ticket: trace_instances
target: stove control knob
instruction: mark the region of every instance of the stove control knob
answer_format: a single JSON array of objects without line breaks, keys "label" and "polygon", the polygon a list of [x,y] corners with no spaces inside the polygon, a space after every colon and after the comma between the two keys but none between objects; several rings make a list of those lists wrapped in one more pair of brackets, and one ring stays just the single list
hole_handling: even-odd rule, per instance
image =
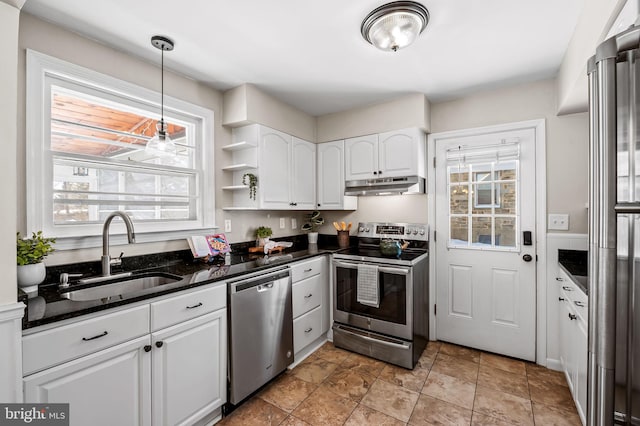
[{"label": "stove control knob", "polygon": [[415,235],[419,234],[418,233],[418,230],[416,229],[414,229],[412,233]]},{"label": "stove control knob", "polygon": [[423,229],[422,228],[419,232],[420,235],[425,235],[425,230]]},{"label": "stove control knob", "polygon": [[411,234],[411,230],[409,229],[406,230],[406,235],[410,235]]},{"label": "stove control knob", "polygon": [[359,227],[358,232],[363,232],[364,231],[364,227]]},{"label": "stove control knob", "polygon": [[366,227],[365,232],[369,233],[367,232],[370,232],[370,230],[371,229],[367,228]]}]

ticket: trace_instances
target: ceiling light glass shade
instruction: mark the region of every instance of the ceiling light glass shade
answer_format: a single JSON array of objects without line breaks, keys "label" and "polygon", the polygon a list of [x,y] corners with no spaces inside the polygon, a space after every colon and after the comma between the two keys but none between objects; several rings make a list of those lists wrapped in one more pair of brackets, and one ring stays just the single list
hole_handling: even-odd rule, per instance
[{"label": "ceiling light glass shade", "polygon": [[419,34],[426,28],[429,18],[429,14],[427,9],[419,3],[408,1],[399,1],[386,4],[376,9],[369,14],[362,23],[361,30],[362,36],[370,43],[382,50],[387,51],[396,51],[405,47],[413,43]]},{"label": "ceiling light glass shade", "polygon": [[160,120],[157,125],[157,131],[153,138],[148,141],[145,147],[145,153],[163,158],[171,157],[175,157],[177,153],[177,149],[175,144],[170,138],[166,131],[166,123],[162,120]]}]

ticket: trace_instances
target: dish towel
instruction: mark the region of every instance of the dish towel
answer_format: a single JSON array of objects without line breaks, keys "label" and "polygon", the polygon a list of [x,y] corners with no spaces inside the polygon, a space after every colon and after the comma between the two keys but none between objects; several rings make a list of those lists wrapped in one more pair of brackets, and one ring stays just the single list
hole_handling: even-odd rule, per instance
[{"label": "dish towel", "polygon": [[379,296],[378,271],[378,266],[374,265],[359,264],[357,267],[357,302],[371,307],[379,308],[380,299]]}]

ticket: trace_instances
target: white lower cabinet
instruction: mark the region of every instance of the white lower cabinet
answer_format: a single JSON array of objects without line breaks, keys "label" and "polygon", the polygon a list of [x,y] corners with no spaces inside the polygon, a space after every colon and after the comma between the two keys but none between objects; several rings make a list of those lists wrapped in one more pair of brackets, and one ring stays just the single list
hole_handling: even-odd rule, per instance
[{"label": "white lower cabinet", "polygon": [[[36,403],[70,403],[70,422],[71,426],[98,425],[190,425],[216,416],[215,411],[226,402],[227,335],[226,316],[226,284],[222,283],[204,290],[188,292],[156,302],[27,335],[23,339],[23,353],[33,366],[46,365],[41,359],[48,359],[45,345],[57,346],[51,339],[52,333],[60,338],[59,343],[68,347],[52,348],[52,353],[70,353],[65,362],[33,372],[27,369],[23,380],[25,401]],[[68,351],[77,344],[94,345],[102,339],[123,337],[127,335],[120,329],[123,319],[132,318],[132,313],[140,317],[137,324],[130,324],[130,328],[138,330],[145,320],[146,335],[88,354]],[[156,330],[158,324],[176,324]],[[155,323],[149,320],[149,312],[156,317]],[[159,312],[165,313],[160,322]]]},{"label": "white lower cabinet", "polygon": [[326,334],[329,328],[329,289],[328,256],[320,256],[312,259],[294,263],[290,266],[292,281],[293,334],[295,361],[305,357],[315,347],[314,342],[319,343]]},{"label": "white lower cabinet", "polygon": [[221,352],[220,347],[226,347],[226,310],[220,310],[152,334],[153,358],[152,363],[153,373],[152,377],[153,425],[168,425],[191,424],[224,403],[226,392],[226,352]]},{"label": "white lower cabinet", "polygon": [[588,337],[588,300],[585,294],[571,279],[564,271],[559,270],[558,281],[561,287],[559,291],[559,304],[560,360],[579,415],[583,424],[586,424],[588,349],[587,341]]},{"label": "white lower cabinet", "polygon": [[51,368],[24,378],[24,402],[41,403],[70,403],[70,425],[87,425],[103,426],[122,425],[151,425],[151,354],[144,349],[150,346],[150,336],[145,336]]}]

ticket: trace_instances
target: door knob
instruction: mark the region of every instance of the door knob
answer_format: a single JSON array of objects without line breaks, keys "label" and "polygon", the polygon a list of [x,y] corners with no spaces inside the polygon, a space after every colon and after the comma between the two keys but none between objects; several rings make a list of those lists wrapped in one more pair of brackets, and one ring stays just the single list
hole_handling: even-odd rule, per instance
[{"label": "door knob", "polygon": [[524,256],[522,257],[525,262],[531,262],[533,258],[532,257],[530,254],[524,254],[526,255],[522,255]]}]

